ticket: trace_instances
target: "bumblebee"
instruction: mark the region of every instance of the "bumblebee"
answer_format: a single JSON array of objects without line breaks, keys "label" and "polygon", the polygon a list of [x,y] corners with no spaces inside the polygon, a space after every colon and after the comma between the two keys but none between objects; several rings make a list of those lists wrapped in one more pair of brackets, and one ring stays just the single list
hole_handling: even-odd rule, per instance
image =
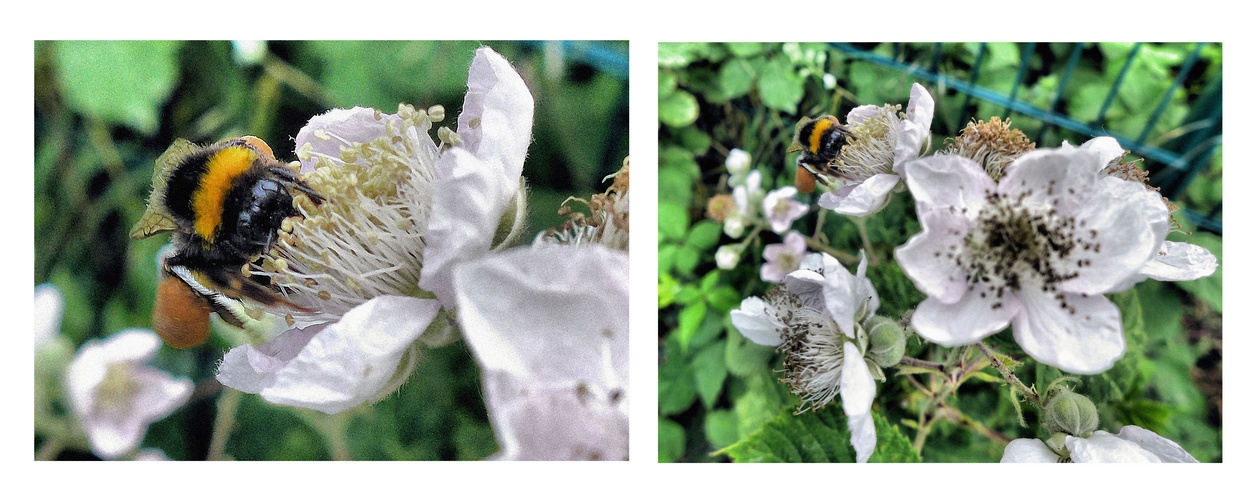
[{"label": "bumblebee", "polygon": [[241,328],[250,320],[241,300],[246,298],[267,306],[282,305],[301,310],[284,298],[265,278],[245,276],[245,268],[270,248],[284,219],[299,214],[293,203],[294,195],[301,192],[317,205],[325,200],[287,167],[276,160],[269,145],[256,137],[248,136],[200,146],[179,138],[157,159],[153,179],[153,189],[146,211],[131,233],[132,239],[142,239],[162,232],[172,232],[172,248],[162,255],[162,278],[158,287],[153,316],[154,330],[172,347],[184,348],[199,345],[209,337],[209,312],[216,312],[225,322]]},{"label": "bumblebee", "polygon": [[797,166],[795,181],[796,188],[803,193],[812,193],[818,181],[829,186],[829,180],[840,173],[833,164],[852,135],[833,114],[817,118],[803,118],[797,123],[793,140],[787,152],[802,151],[796,162]]}]

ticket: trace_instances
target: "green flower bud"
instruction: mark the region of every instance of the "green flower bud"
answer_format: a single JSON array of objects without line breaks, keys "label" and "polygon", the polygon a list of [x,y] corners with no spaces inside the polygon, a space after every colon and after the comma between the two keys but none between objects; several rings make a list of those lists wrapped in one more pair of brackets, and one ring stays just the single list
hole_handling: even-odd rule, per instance
[{"label": "green flower bud", "polygon": [[870,345],[867,354],[876,364],[882,367],[891,367],[898,363],[905,353],[907,337],[904,328],[895,320],[880,316],[874,316],[865,322],[864,326],[868,333]]},{"label": "green flower bud", "polygon": [[1074,393],[1064,387],[1050,399],[1046,406],[1043,425],[1050,433],[1062,432],[1079,437],[1088,437],[1098,427],[1098,417],[1096,407],[1088,398]]}]

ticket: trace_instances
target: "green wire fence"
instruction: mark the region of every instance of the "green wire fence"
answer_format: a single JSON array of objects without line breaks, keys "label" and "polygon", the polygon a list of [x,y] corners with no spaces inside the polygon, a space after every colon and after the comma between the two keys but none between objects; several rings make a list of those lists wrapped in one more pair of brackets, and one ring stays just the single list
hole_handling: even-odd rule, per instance
[{"label": "green wire fence", "polygon": [[[894,44],[890,57],[851,44],[831,43],[832,47],[850,58],[865,61],[907,73],[935,90],[964,95],[962,110],[971,111],[978,100],[1003,108],[1003,119],[1015,114],[1041,122],[1038,130],[1024,130],[1038,145],[1054,129],[1068,131],[1084,138],[1112,136],[1125,148],[1146,160],[1145,166],[1150,172],[1149,184],[1160,189],[1162,196],[1175,200],[1193,178],[1207,168],[1222,140],[1222,70],[1205,73],[1207,62],[1201,56],[1208,43],[1196,43],[1178,67],[1176,77],[1156,101],[1147,104],[1151,110],[1141,132],[1133,137],[1108,131],[1104,120],[1128,78],[1144,44],[1135,42],[1113,80],[1096,116],[1070,116],[1061,105],[1084,55],[1093,44],[1073,43],[1064,62],[1041,57],[1035,43],[1020,44],[1020,59],[1012,87],[1007,92],[978,85],[984,60],[990,53],[989,44],[981,43],[968,72],[941,64],[945,55],[945,44]],[[1201,87],[1188,104],[1189,110],[1179,127],[1155,139],[1155,127],[1162,118],[1177,91],[1181,91],[1190,81]],[[1047,107],[1037,106],[1019,98],[1019,91],[1028,87],[1033,74],[1042,75],[1047,73],[1057,77],[1056,91]],[[1177,213],[1194,223],[1200,229],[1222,234],[1220,202],[1205,209],[1186,208]],[[965,126],[960,117],[957,123],[939,123],[953,133]],[[911,58],[905,54],[911,49],[918,49]],[[923,52],[921,45],[929,45]]]}]

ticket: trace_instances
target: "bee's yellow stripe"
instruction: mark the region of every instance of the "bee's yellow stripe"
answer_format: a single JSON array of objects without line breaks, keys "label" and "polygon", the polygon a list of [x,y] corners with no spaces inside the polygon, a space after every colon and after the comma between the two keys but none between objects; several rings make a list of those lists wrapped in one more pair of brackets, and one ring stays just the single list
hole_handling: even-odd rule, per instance
[{"label": "bee's yellow stripe", "polygon": [[815,124],[809,139],[809,151],[815,154],[820,150],[821,140],[826,131],[832,128],[833,124],[829,119],[819,119]]},{"label": "bee's yellow stripe", "polygon": [[247,171],[256,159],[256,151],[242,146],[224,148],[213,156],[206,166],[206,171],[192,195],[192,205],[195,216],[194,230],[204,239],[212,242],[222,222],[224,200],[236,179]]}]

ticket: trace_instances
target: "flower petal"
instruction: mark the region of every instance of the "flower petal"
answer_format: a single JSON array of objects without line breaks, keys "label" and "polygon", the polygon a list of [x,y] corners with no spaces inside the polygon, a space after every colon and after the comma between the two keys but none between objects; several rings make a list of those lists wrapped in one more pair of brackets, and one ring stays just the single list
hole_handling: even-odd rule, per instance
[{"label": "flower petal", "polygon": [[380,296],[352,309],[336,323],[300,330],[289,330],[270,342],[257,346],[246,345],[234,348],[224,356],[217,378],[223,384],[244,392],[256,393],[271,403],[318,410],[329,414],[341,412],[369,401],[391,382],[404,356],[437,315],[441,305],[436,300],[394,296]]},{"label": "flower petal", "polygon": [[466,340],[482,369],[489,414],[503,451],[499,458],[560,460],[575,459],[628,459],[628,386],[629,263],[627,254],[594,245],[585,247],[555,246],[516,249],[460,266],[455,273],[459,319]]},{"label": "flower petal", "polygon": [[1022,311],[1012,321],[1015,341],[1034,359],[1071,373],[1082,374],[1097,374],[1110,368],[1126,352],[1119,308],[1102,295],[1085,296],[1069,293],[1063,294],[1060,299],[1041,292],[1024,291],[1017,295],[1022,301]]},{"label": "flower petal", "polygon": [[1001,459],[999,463],[1056,463],[1059,457],[1050,450],[1040,439],[1021,438],[1014,440],[1007,444]]},{"label": "flower petal", "polygon": [[856,346],[850,342],[845,342],[844,347],[845,358],[841,371],[840,387],[839,391],[851,434],[851,442],[857,453],[857,462],[866,463],[872,454],[876,443],[876,434],[871,412],[876,390],[875,382],[864,360]]},{"label": "flower petal", "polygon": [[767,310],[768,304],[758,297],[748,297],[741,302],[740,309],[731,311],[731,321],[734,327],[748,339],[757,344],[771,346],[777,346],[783,342],[779,330],[785,326],[776,321],[776,314]]},{"label": "flower petal", "polygon": [[518,178],[521,174],[524,160],[532,135],[534,100],[523,80],[507,60],[488,47],[482,47],[477,50],[469,69],[468,89],[458,121],[458,132],[465,148],[479,158],[497,161],[504,174],[511,178]]},{"label": "flower petal", "polygon": [[964,239],[970,230],[970,222],[966,217],[945,208],[925,211],[918,210],[923,232],[916,234],[904,245],[896,249],[895,257],[905,273],[914,283],[919,290],[944,303],[954,303],[964,295],[968,287],[966,269],[958,265],[954,254],[965,247]]},{"label": "flower petal", "polygon": [[35,348],[38,348],[59,334],[61,321],[64,309],[64,299],[56,286],[50,283],[34,286],[34,326]]},{"label": "flower petal", "polygon": [[1089,264],[1077,267],[1078,276],[1057,285],[1061,290],[1078,293],[1098,294],[1114,290],[1130,276],[1143,268],[1162,246],[1168,230],[1168,211],[1157,192],[1149,190],[1139,183],[1107,177],[1098,181],[1097,195],[1085,206],[1080,208],[1076,217],[1078,228],[1076,232],[1082,237],[1090,237],[1091,250],[1078,245],[1071,257]]},{"label": "flower petal", "polygon": [[437,162],[437,169],[442,175],[435,188],[431,219],[426,234],[420,287],[433,293],[446,306],[454,303],[455,294],[451,284],[455,265],[478,258],[489,251],[501,218],[516,196],[525,196],[519,180],[532,131],[533,99],[519,74],[500,56],[488,48],[480,48],[469,71],[468,91],[459,120],[459,133],[464,145],[447,151]]},{"label": "flower petal", "polygon": [[1094,151],[1077,148],[1046,148],[1027,152],[1009,164],[1000,183],[999,191],[1019,200],[1019,205],[1023,207],[1040,207],[1054,210],[1059,214],[1066,216],[1073,215],[1082,208],[1090,206],[1094,190],[1098,189],[1098,173],[1106,164],[1098,164]]},{"label": "flower petal", "polygon": [[997,186],[978,164],[969,158],[948,155],[927,157],[912,161],[905,165],[905,181],[916,200],[921,213],[923,204],[928,208],[949,207],[972,218],[977,217],[980,209],[987,204],[987,194],[995,192]]},{"label": "flower petal", "polygon": [[821,207],[833,210],[839,213],[859,217],[863,217],[873,214],[885,206],[888,197],[899,183],[901,178],[895,174],[875,174],[858,184],[847,186],[838,190],[823,193],[819,199],[818,203]]},{"label": "flower petal", "polygon": [[920,156],[923,148],[930,140],[930,126],[933,118],[934,106],[934,101],[927,90],[921,84],[913,83],[910,93],[910,98],[906,112],[906,119],[901,122],[894,153],[894,157],[892,170],[898,174],[904,174],[904,165]]},{"label": "flower petal", "polygon": [[[337,108],[313,117],[299,131],[295,140],[302,166],[301,172],[306,173],[314,170],[317,156],[325,156],[341,159],[341,146],[350,143],[366,143],[380,137],[386,137],[386,120],[376,120],[377,110],[366,107],[355,107],[350,109]],[[304,146],[315,155],[301,154]],[[335,140],[323,140],[318,137],[334,136]]]},{"label": "flower petal", "polygon": [[1005,328],[1021,309],[1020,301],[1016,297],[1009,295],[999,298],[976,287],[963,294],[959,300],[952,304],[947,304],[930,296],[919,304],[912,317],[912,325],[922,337],[932,342],[948,347],[972,344]]},{"label": "flower petal", "polygon": [[1200,246],[1182,242],[1164,241],[1159,251],[1140,270],[1140,274],[1146,277],[1161,281],[1186,281],[1212,275],[1218,267],[1218,258],[1208,250]]},{"label": "flower petal", "polygon": [[1153,432],[1134,425],[1128,425],[1121,429],[1117,436],[1132,443],[1153,454],[1163,463],[1195,463],[1199,462],[1178,444]]},{"label": "flower petal", "polygon": [[1142,448],[1138,445],[1102,430],[1096,430],[1088,439],[1072,436],[1068,436],[1065,441],[1065,446],[1069,450],[1072,461],[1079,463],[1155,463],[1159,462],[1158,457],[1149,451]]},{"label": "flower petal", "polygon": [[[629,267],[627,254],[592,245],[587,247],[557,246],[516,249],[460,266],[455,275],[459,317],[466,341],[482,366],[507,372],[517,377],[550,380],[580,380],[593,384],[610,376],[628,373],[628,285]],[[604,348],[610,349],[614,371],[608,374],[603,365]]]}]

